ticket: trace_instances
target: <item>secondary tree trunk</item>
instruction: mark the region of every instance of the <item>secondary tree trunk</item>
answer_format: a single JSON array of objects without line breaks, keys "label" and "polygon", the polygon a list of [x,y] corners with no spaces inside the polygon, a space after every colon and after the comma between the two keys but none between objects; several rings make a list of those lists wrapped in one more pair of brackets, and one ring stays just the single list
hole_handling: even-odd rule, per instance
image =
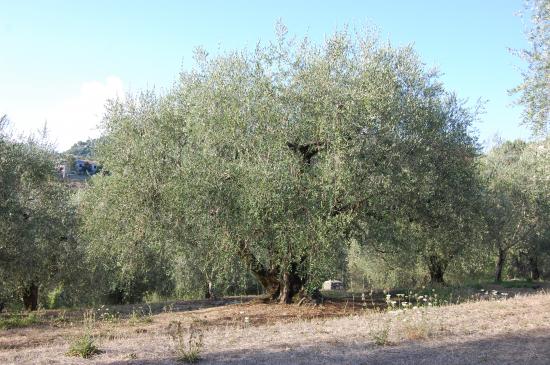
[{"label": "secondary tree trunk", "polygon": [[499,248],[498,252],[498,256],[496,264],[495,273],[495,282],[498,282],[497,283],[502,281],[502,277],[504,266],[506,259],[507,253],[505,249]]},{"label": "secondary tree trunk", "polygon": [[434,255],[429,257],[428,263],[428,267],[430,276],[430,282],[433,284],[444,284],[444,274],[447,266],[447,262],[439,257]]},{"label": "secondary tree trunk", "polygon": [[23,292],[23,300],[24,306],[26,310],[34,311],[37,310],[38,306],[38,286],[33,283]]},{"label": "secondary tree trunk", "polygon": [[530,275],[532,280],[539,280],[540,278],[540,271],[538,265],[538,261],[537,257],[531,257],[533,256],[529,257],[529,264],[531,275]]},{"label": "secondary tree trunk", "polygon": [[305,280],[298,275],[296,268],[297,264],[292,264],[290,272],[285,272],[282,276],[282,280],[280,284],[280,294],[278,298],[279,303],[284,304],[288,304],[292,303],[297,295],[304,292],[304,288]]},{"label": "secondary tree trunk", "polygon": [[280,286],[278,270],[274,269],[266,270],[265,269],[259,270],[251,269],[252,273],[256,279],[262,286],[265,292],[271,300],[275,300],[279,297],[281,288]]},{"label": "secondary tree trunk", "polygon": [[209,280],[207,280],[207,284],[205,290],[205,298],[208,299],[213,299],[214,297],[212,285],[212,282]]}]

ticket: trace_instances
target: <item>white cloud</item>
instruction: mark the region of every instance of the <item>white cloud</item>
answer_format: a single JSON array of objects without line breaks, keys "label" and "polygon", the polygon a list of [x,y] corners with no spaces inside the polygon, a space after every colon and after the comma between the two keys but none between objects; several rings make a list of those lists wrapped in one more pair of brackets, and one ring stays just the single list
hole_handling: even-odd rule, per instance
[{"label": "white cloud", "polygon": [[61,101],[46,112],[45,119],[52,138],[56,141],[60,150],[65,150],[79,140],[97,137],[99,134],[98,126],[105,112],[105,104],[107,100],[119,97],[124,97],[124,90],[122,81],[118,77],[112,76],[107,78],[104,82],[98,81],[85,82],[81,85],[79,94]]},{"label": "white cloud", "polygon": [[6,111],[16,130],[30,133],[41,129],[46,121],[50,140],[54,143],[59,151],[64,151],[79,140],[98,137],[100,132],[98,128],[105,111],[105,104],[108,99],[124,98],[124,88],[121,78],[114,76],[109,76],[105,80],[84,82],[81,86],[77,94],[57,101],[51,99],[46,102],[26,103],[26,108],[19,108]]}]

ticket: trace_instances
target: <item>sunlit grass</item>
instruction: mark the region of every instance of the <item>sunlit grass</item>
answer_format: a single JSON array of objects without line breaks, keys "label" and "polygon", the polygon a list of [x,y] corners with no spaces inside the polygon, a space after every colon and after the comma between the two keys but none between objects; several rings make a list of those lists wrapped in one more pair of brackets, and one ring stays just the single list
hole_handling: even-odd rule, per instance
[{"label": "sunlit grass", "polygon": [[24,314],[20,313],[1,317],[0,320],[0,329],[3,330],[26,327],[41,323],[41,320],[37,314],[33,313],[29,314]]}]

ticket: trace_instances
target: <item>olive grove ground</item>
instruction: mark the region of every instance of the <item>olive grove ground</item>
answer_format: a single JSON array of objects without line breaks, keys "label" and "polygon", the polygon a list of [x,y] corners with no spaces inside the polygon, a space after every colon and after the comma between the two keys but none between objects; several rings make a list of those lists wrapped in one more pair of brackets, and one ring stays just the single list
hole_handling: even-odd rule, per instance
[{"label": "olive grove ground", "polygon": [[[204,345],[199,364],[443,364],[550,364],[550,293],[544,289],[536,291],[532,289],[521,291],[511,299],[472,301],[457,305],[401,311],[365,311],[351,305],[318,307],[290,305],[284,307],[248,302],[182,312],[168,312],[152,315],[148,321],[117,320],[98,320],[93,330],[102,353],[89,360],[65,356],[71,341],[82,332],[82,325],[68,320],[27,328],[13,329],[0,332],[0,364],[176,364],[173,342],[166,329],[176,320],[186,325],[192,324],[204,334]],[[388,336],[381,342],[384,332]]]}]

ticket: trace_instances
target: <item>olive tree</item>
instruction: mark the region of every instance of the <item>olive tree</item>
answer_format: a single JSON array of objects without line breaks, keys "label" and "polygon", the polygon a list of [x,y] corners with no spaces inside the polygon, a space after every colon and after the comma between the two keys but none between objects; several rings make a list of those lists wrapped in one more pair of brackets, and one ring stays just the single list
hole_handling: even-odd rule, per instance
[{"label": "olive tree", "polygon": [[548,263],[550,255],[550,136],[545,139],[529,143],[523,154],[520,162],[522,171],[525,177],[525,188],[529,191],[535,216],[533,232],[522,253],[527,260],[529,272],[529,277],[534,280],[541,278],[543,274],[547,275],[550,270]]},{"label": "olive tree", "polygon": [[69,280],[69,274],[78,254],[74,231],[74,216],[68,191],[62,186],[55,172],[53,152],[34,140],[22,141],[15,141],[2,134],[5,124],[0,126],[0,271],[1,295],[22,298],[25,308],[32,310],[37,309],[39,288]]},{"label": "olive tree", "polygon": [[214,296],[237,291],[246,273],[235,259],[230,257],[221,258],[215,249],[199,251],[185,249],[189,245],[194,246],[199,241],[204,242],[209,233],[208,227],[196,227],[200,234],[188,235],[188,227],[173,209],[175,196],[170,195],[167,187],[174,183],[174,175],[178,170],[175,162],[179,157],[179,142],[176,132],[181,127],[169,98],[158,98],[150,92],[134,98],[129,96],[124,103],[114,103],[109,106],[108,113],[110,120],[116,116],[118,124],[108,124],[106,139],[98,145],[99,158],[108,173],[94,176],[83,193],[80,204],[82,221],[80,232],[81,241],[86,242],[87,256],[94,276],[96,294],[104,294],[111,302],[128,302],[139,301],[147,293],[153,292],[163,295],[177,294],[188,297]]},{"label": "olive tree", "polygon": [[519,160],[515,172],[515,179],[527,196],[531,212],[532,219],[527,222],[531,228],[531,232],[516,250],[514,262],[525,265],[524,276],[534,280],[541,278],[544,272],[548,272],[548,265],[544,265],[545,258],[550,254],[550,137],[543,140],[528,143]]},{"label": "olive tree", "polygon": [[79,231],[79,239],[85,244],[87,261],[95,284],[94,288],[95,296],[112,303],[127,303],[141,300],[145,293],[154,291],[160,294],[169,294],[173,288],[173,284],[169,277],[170,263],[166,249],[164,230],[158,217],[163,210],[154,187],[155,181],[151,181],[145,166],[140,166],[139,160],[135,160],[127,163],[124,173],[119,174],[113,163],[112,167],[117,174],[113,176],[94,176],[89,186],[82,193],[79,204],[82,221]]},{"label": "olive tree", "polygon": [[[496,248],[497,257],[494,277],[497,282],[502,280],[504,267],[511,250],[531,252],[535,247],[542,247],[547,237],[548,232],[550,183],[548,179],[550,163],[547,140],[529,143],[522,141],[507,142],[491,150],[483,160],[482,173],[486,180],[485,219],[487,223],[486,240]],[[532,259],[536,260],[536,254]]]},{"label": "olive tree", "polygon": [[529,49],[518,51],[519,56],[525,60],[528,64],[527,69],[522,72],[523,82],[511,92],[520,94],[519,103],[524,105],[523,120],[525,124],[530,125],[535,133],[544,135],[548,133],[549,122],[550,118],[550,0],[529,0],[527,9],[530,15],[531,24],[526,34],[530,45]]},{"label": "olive tree", "polygon": [[[345,271],[347,246],[353,238],[365,245],[404,246],[415,228],[424,242],[432,241],[444,245],[464,229],[464,216],[457,207],[467,206],[456,193],[469,189],[476,151],[474,141],[467,132],[473,117],[453,95],[444,90],[433,70],[428,72],[410,47],[396,48],[382,44],[372,37],[338,32],[321,45],[287,39],[284,27],[280,27],[277,41],[250,51],[232,52],[212,58],[202,49],[196,51],[197,66],[189,72],[182,72],[178,84],[167,95],[156,97],[150,94],[111,103],[105,121],[103,154],[117,157],[103,163],[112,176],[95,178],[101,185],[116,176],[140,175],[141,184],[123,193],[129,207],[138,202],[144,203],[117,224],[136,224],[132,220],[144,214],[153,214],[170,234],[163,234],[162,242],[180,247],[180,252],[215,253],[216,261],[223,262],[236,257],[254,276],[271,299],[287,303],[301,295],[314,294],[321,281]],[[449,213],[457,226],[451,227],[443,221]],[[436,236],[429,234],[431,225],[438,231]],[[145,242],[132,240],[132,248]],[[141,228],[145,235],[150,228],[144,224]]]}]

